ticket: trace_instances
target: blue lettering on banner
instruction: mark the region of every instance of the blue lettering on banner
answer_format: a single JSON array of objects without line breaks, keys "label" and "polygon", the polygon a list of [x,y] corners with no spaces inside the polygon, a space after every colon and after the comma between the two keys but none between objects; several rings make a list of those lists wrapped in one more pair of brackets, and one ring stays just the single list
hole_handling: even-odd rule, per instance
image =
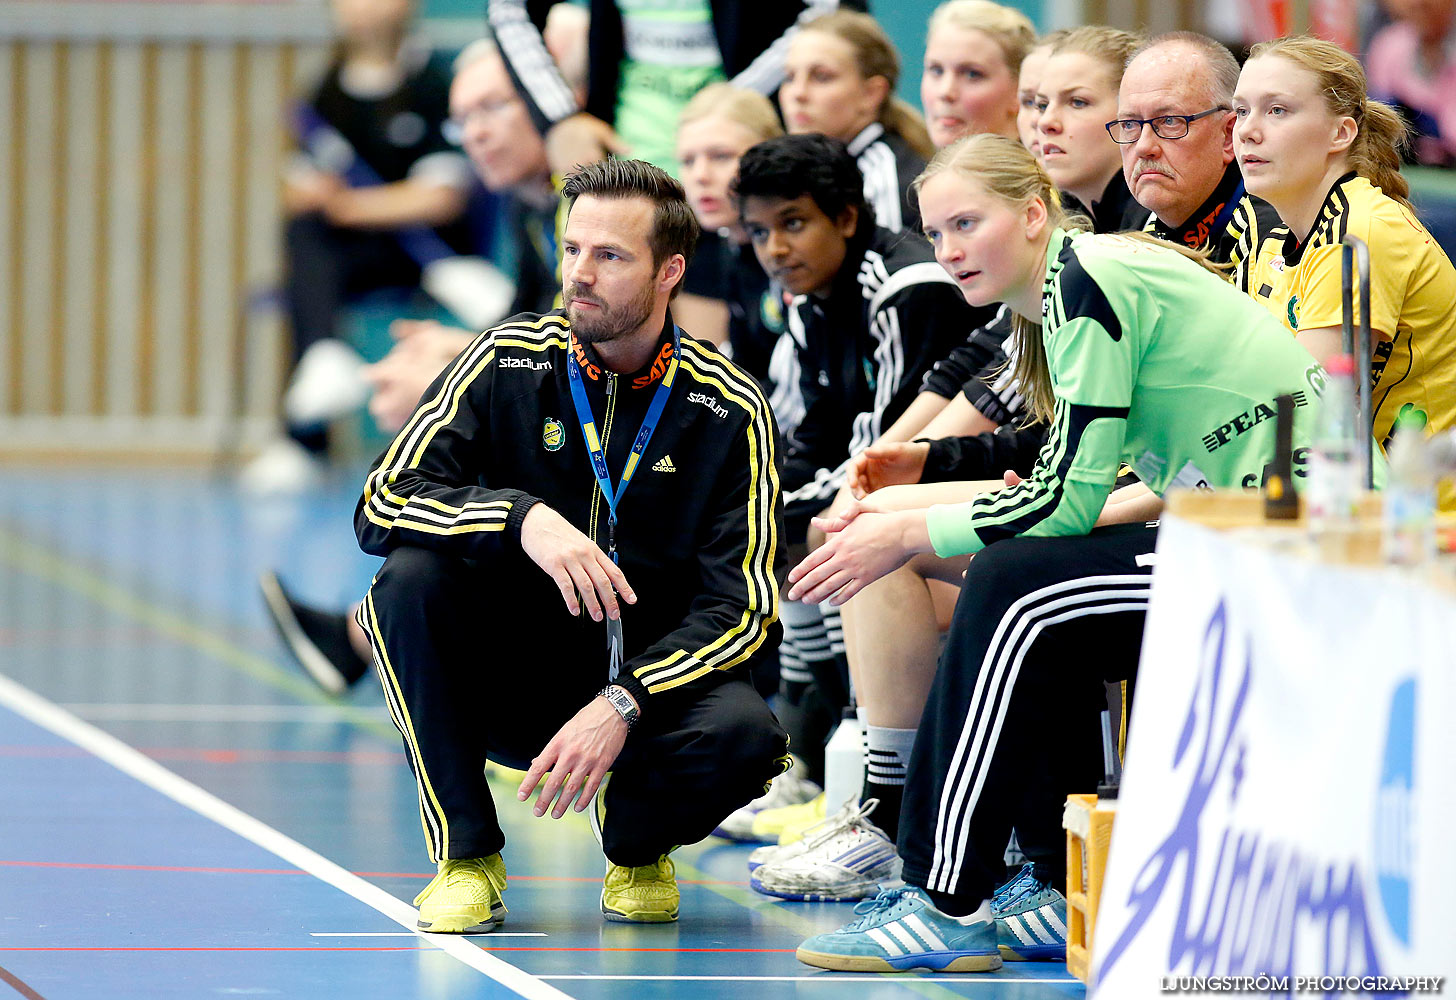
[{"label": "blue lettering on banner", "polygon": [[1410,944],[1410,898],[1413,857],[1411,837],[1414,803],[1414,755],[1416,680],[1408,679],[1398,686],[1392,696],[1383,762],[1375,812],[1374,850],[1378,890],[1383,910],[1393,933],[1404,944]]},{"label": "blue lettering on banner", "polygon": [[[1313,968],[1331,975],[1380,975],[1380,960],[1367,913],[1361,867],[1354,858],[1331,861],[1309,855],[1297,845],[1272,839],[1259,830],[1203,830],[1203,814],[1217,788],[1226,789],[1231,801],[1237,801],[1247,769],[1247,743],[1240,726],[1255,670],[1252,636],[1229,636],[1227,607],[1221,599],[1204,632],[1199,675],[1173,755],[1172,770],[1188,773],[1190,784],[1172,830],[1137,872],[1125,904],[1132,916],[1098,963],[1097,978],[1104,979],[1132,945],[1167,894],[1176,899],[1166,969],[1187,968],[1195,977],[1256,973],[1286,977]],[[1300,942],[1322,941],[1321,954],[1295,954]],[[1242,646],[1242,668],[1231,662]]]}]

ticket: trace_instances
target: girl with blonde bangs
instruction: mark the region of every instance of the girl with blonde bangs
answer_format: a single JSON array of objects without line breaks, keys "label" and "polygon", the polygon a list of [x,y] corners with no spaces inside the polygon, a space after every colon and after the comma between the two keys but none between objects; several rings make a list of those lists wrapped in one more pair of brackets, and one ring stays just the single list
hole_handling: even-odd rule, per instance
[{"label": "girl with blonde bangs", "polygon": [[807,22],[790,44],[785,58],[784,81],[779,91],[779,105],[789,134],[820,133],[845,143],[864,175],[866,200],[875,213],[877,225],[892,231],[918,231],[918,217],[907,197],[908,185],[936,149],[919,113],[894,94],[900,71],[899,55],[880,24],[868,14],[840,9]]},{"label": "girl with blonde bangs", "polygon": [[771,101],[760,93],[719,82],[702,89],[685,106],[678,123],[675,152],[685,195],[703,230],[696,253],[689,264],[683,291],[672,307],[677,322],[695,335],[721,345],[727,343],[736,362],[764,385],[770,384],[769,360],[783,327],[772,321],[782,310],[764,306],[774,295],[741,228],[731,186],[742,153],[758,143],[784,133]]},{"label": "girl with blonde bangs", "polygon": [[1016,135],[1018,74],[1023,60],[1036,41],[1032,24],[1021,12],[987,0],[949,0],[937,7],[929,22],[921,84],[922,108],[931,139],[938,149],[965,135],[986,132],[1010,136]]},{"label": "girl with blonde bangs", "polygon": [[[1342,351],[1341,241],[1347,234],[1359,237],[1370,249],[1372,357],[1356,361],[1369,364],[1376,439],[1386,445],[1399,418],[1433,433],[1456,425],[1456,273],[1448,257],[1417,219],[1408,200],[1409,186],[1400,172],[1400,152],[1406,139],[1406,127],[1393,108],[1367,97],[1365,75],[1357,60],[1336,45],[1303,35],[1256,45],[1241,73],[1235,96],[1234,148],[1249,193],[1269,201],[1289,230],[1286,238],[1265,241],[1250,284],[1256,298],[1321,362]],[[1442,509],[1456,511],[1456,486],[1446,481],[1439,496]]]},{"label": "girl with blonde bangs", "polygon": [[[912,559],[933,578],[964,581],[938,670],[895,680],[902,688],[920,684],[927,693],[908,763],[897,842],[905,886],[882,891],[851,926],[804,941],[797,956],[810,965],[844,971],[988,971],[999,967],[1003,957],[1062,961],[1066,943],[1027,935],[1027,929],[1065,927],[1065,847],[1059,819],[1067,793],[1096,782],[1101,768],[1098,729],[1104,681],[1134,680],[1157,531],[1139,500],[1136,520],[1125,524],[1110,493],[1123,461],[1158,498],[1170,489],[1256,487],[1274,456],[1274,421],[1260,416],[1241,435],[1218,434],[1233,415],[1272,413],[1277,395],[1298,392],[1312,400],[1321,381],[1317,367],[1258,305],[1177,247],[1140,234],[1102,235],[1071,229],[1048,174],[1022,146],[1004,137],[979,134],[938,153],[916,184],[925,228],[939,262],[972,306],[1003,302],[1017,314],[1025,382],[1047,393],[1033,408],[1050,411],[1050,439],[1030,477],[963,502],[904,509],[890,490],[872,493],[834,519],[820,522],[828,541],[790,572],[788,599],[842,603]],[[1013,822],[1028,864],[1012,892],[991,906]],[[1308,444],[1311,406],[1295,412],[1295,448]]]}]

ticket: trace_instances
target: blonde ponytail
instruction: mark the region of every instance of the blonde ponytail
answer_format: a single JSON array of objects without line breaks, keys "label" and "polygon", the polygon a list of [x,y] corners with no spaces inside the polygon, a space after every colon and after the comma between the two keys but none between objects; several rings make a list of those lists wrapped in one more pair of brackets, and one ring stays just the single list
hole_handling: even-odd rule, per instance
[{"label": "blonde ponytail", "polygon": [[900,136],[921,159],[928,159],[937,151],[932,141],[922,115],[903,99],[891,97],[882,107],[878,120],[887,132]]},{"label": "blonde ponytail", "polygon": [[1401,152],[1409,142],[1409,128],[1396,110],[1380,101],[1366,99],[1363,120],[1357,119],[1358,127],[1357,137],[1349,155],[1352,167],[1388,196],[1411,208],[1409,183],[1401,172]]}]

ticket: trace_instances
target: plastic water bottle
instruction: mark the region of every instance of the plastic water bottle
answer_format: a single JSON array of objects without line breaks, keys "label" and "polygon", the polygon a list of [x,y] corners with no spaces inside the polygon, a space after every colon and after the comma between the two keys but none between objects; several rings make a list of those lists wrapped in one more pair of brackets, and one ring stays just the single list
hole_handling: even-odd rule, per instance
[{"label": "plastic water bottle", "polygon": [[1437,471],[1434,464],[1431,446],[1424,432],[1424,419],[1406,413],[1397,421],[1394,438],[1388,453],[1388,480],[1383,496],[1383,551],[1386,562],[1419,567],[1434,558],[1436,550],[1435,525]]},{"label": "plastic water bottle", "polygon": [[1311,445],[1304,493],[1309,531],[1318,542],[1332,551],[1343,551],[1343,544],[1353,533],[1361,488],[1353,361],[1347,354],[1331,359],[1325,367],[1329,378],[1322,393]]},{"label": "plastic water bottle", "polygon": [[832,815],[850,800],[857,800],[861,794],[864,774],[864,755],[863,732],[853,710],[848,708],[825,746],[825,797],[826,815]]}]

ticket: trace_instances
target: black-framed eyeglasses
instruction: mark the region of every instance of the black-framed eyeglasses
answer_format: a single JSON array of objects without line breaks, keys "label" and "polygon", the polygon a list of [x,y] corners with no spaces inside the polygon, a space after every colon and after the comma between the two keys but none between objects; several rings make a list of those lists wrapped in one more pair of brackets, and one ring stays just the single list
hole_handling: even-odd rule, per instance
[{"label": "black-framed eyeglasses", "polygon": [[1167,140],[1184,138],[1190,131],[1191,123],[1212,114],[1229,111],[1227,107],[1216,107],[1193,115],[1163,115],[1148,119],[1119,119],[1106,123],[1105,127],[1113,140],[1120,144],[1131,144],[1137,142],[1141,136],[1144,125],[1150,125],[1157,136]]}]

